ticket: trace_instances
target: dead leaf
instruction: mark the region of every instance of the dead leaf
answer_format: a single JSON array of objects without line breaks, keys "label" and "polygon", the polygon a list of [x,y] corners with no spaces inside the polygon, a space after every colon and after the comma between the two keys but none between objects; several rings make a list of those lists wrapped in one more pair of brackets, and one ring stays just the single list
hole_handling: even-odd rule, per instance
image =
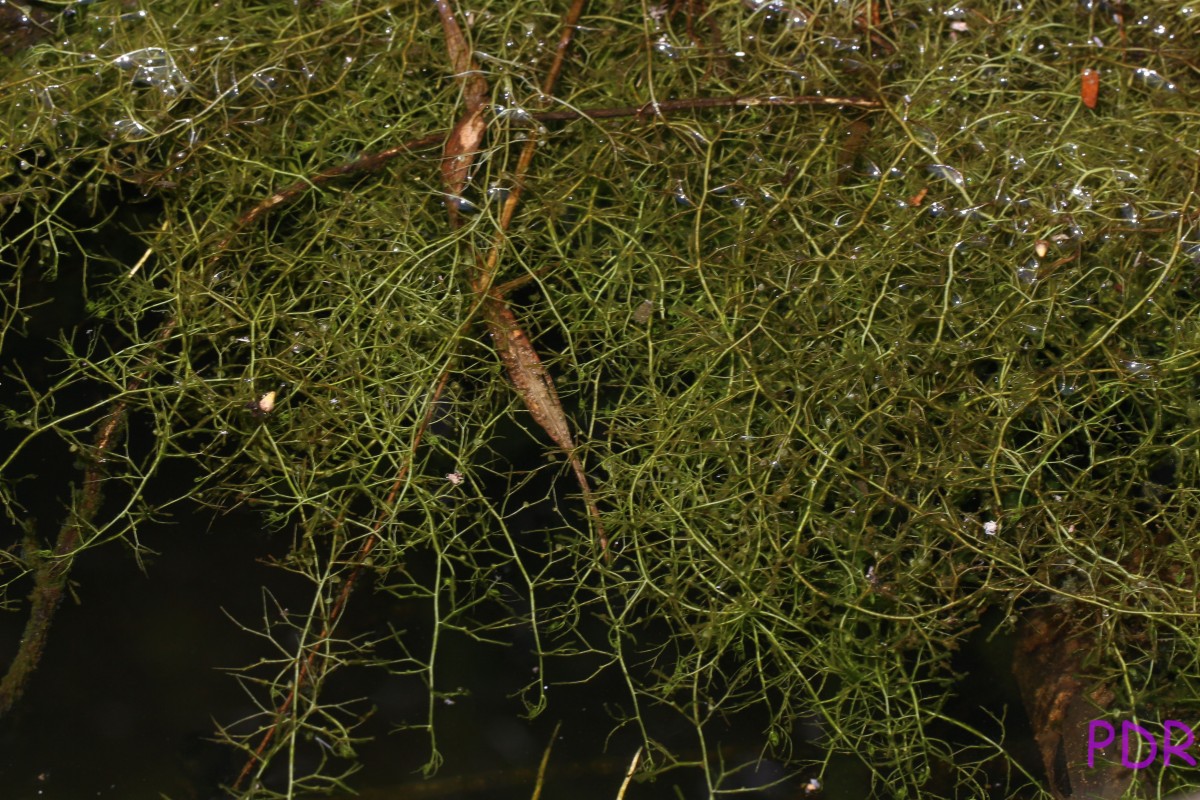
[{"label": "dead leaf", "polygon": [[[577,453],[569,422],[559,399],[552,379],[501,293],[490,288],[525,175],[534,152],[534,140],[530,139],[523,150],[517,166],[517,188],[510,195],[503,207],[497,239],[486,259],[477,259],[477,268],[471,280],[473,289],[481,298],[481,311],[509,377],[534,419],[564,453],[580,486],[585,504],[596,525],[599,543],[606,561],[609,557],[606,537],[587,477]],[[458,203],[467,185],[474,160],[486,132],[485,112],[488,95],[487,83],[473,58],[468,44],[447,0],[434,0],[442,24],[452,66],[463,87],[464,113],[447,137],[441,169],[447,196],[447,208],[452,228],[459,227]],[[543,88],[548,96],[551,92],[584,2],[576,0],[567,16],[554,62]]]},{"label": "dead leaf", "polygon": [[488,95],[487,82],[471,55],[471,51],[452,10],[446,0],[434,0],[441,21],[453,70],[462,83],[465,111],[445,142],[442,172],[447,194],[447,205],[452,227],[458,227],[458,202],[466,187],[474,160],[486,131],[484,116]]},{"label": "dead leaf", "polygon": [[552,377],[547,371],[536,350],[524,333],[511,309],[499,298],[490,295],[485,301],[483,312],[498,353],[513,383],[533,418],[546,432],[567,457],[581,489],[585,504],[597,527],[597,537],[602,551],[608,559],[607,540],[598,509],[594,502],[586,473],[578,456],[570,425],[557,394]]},{"label": "dead leaf", "polygon": [[1030,612],[1022,621],[1013,669],[1046,771],[1051,794],[1058,800],[1116,800],[1124,795],[1133,780],[1133,772],[1122,767],[1115,744],[1100,750],[1095,768],[1088,768],[1089,722],[1101,716],[1115,698],[1108,687],[1080,677],[1083,655],[1093,650],[1096,644],[1093,636],[1073,621],[1077,609],[1053,605]]}]

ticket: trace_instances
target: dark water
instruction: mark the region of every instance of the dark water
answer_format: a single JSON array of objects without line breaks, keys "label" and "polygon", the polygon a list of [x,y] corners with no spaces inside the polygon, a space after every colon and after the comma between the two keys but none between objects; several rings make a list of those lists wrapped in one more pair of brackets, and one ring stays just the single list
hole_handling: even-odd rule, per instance
[{"label": "dark water", "polygon": [[[222,609],[250,624],[260,615],[261,587],[278,576],[253,560],[252,553],[266,553],[265,541],[251,526],[222,521],[212,533],[203,531],[209,520],[196,519],[146,537],[143,542],[163,554],[147,558],[147,573],[140,572],[130,553],[119,546],[100,547],[79,558],[72,573],[74,599],[68,598],[58,612],[41,665],[14,715],[0,723],[0,781],[6,798],[160,797],[162,793],[178,798],[196,797],[194,782],[220,766],[225,753],[202,739],[212,734],[212,718],[227,720],[245,714],[245,700],[236,683],[217,669],[244,663],[257,647],[251,636],[238,630]],[[24,614],[10,614],[0,620],[3,660],[12,656],[24,622]]]},{"label": "dark water", "polygon": [[[75,598],[61,607],[43,662],[16,713],[0,723],[0,796],[14,800],[98,798],[201,800],[222,796],[217,788],[241,766],[228,748],[211,742],[214,720],[229,724],[254,710],[227,669],[271,654],[262,640],[238,628],[235,619],[253,629],[263,618],[265,588],[283,605],[306,607],[306,588],[288,574],[261,563],[290,537],[271,538],[256,529],[252,515],[219,517],[204,512],[144,536],[142,542],[161,554],[147,557],[147,572],[140,572],[129,551],[110,544],[80,558],[72,575]],[[538,764],[559,722],[542,797],[614,798],[639,741],[633,729],[612,734],[606,703],[624,696],[615,675],[587,685],[550,688],[550,710],[529,721],[510,688],[521,684],[530,669],[527,646],[489,647],[451,636],[443,642],[439,688],[463,688],[464,694],[438,708],[439,746],[446,760],[436,776],[426,781],[417,771],[429,756],[429,741],[422,732],[394,732],[398,722],[420,722],[425,716],[424,691],[418,681],[377,671],[345,673],[330,689],[377,711],[362,732],[376,737],[359,751],[365,767],[350,783],[365,798],[530,798]],[[869,797],[870,781],[860,761],[836,758],[824,769],[825,798]],[[975,665],[1000,664],[1000,672],[973,678],[964,687],[973,706],[990,686],[993,695],[1010,691],[995,675],[1007,673],[1004,641],[979,639],[979,649],[962,657]],[[626,798],[708,797],[698,770],[681,770],[646,784],[632,784]],[[405,614],[390,599],[365,588],[354,597],[346,630],[376,626],[385,616]],[[761,736],[754,719],[729,728],[722,755],[733,763],[752,758]],[[669,713],[647,712],[671,746],[694,749],[683,722],[673,725]],[[0,647],[5,659],[14,651],[25,617],[19,613],[0,618]],[[742,784],[760,784],[782,775],[780,767],[769,762],[743,776]],[[741,796],[755,798],[805,797],[795,782]],[[1021,714],[1010,697],[997,696],[995,709],[1007,704],[1010,723]],[[811,746],[804,756],[818,758],[820,752]]]},{"label": "dark water", "polygon": [[[40,668],[16,712],[0,724],[0,781],[5,799],[110,797],[134,800],[167,796],[179,800],[215,797],[240,765],[230,749],[212,742],[213,720],[228,724],[254,711],[234,679],[223,670],[272,654],[261,639],[239,629],[234,620],[254,628],[264,616],[264,589],[284,606],[305,607],[305,587],[283,571],[264,566],[258,559],[271,555],[272,544],[247,515],[213,519],[207,512],[143,537],[143,544],[161,553],[146,557],[146,573],[141,572],[128,550],[110,544],[81,556],[72,574],[74,595],[60,609]],[[611,723],[604,710],[605,692],[596,686],[552,689],[552,710],[534,720],[523,719],[521,702],[506,693],[530,667],[523,648],[487,648],[451,635],[441,648],[441,688],[463,688],[464,694],[438,709],[439,744],[446,761],[436,777],[426,782],[417,771],[429,756],[429,740],[420,732],[390,732],[400,722],[419,722],[425,716],[425,693],[419,682],[377,671],[348,673],[332,689],[376,709],[375,721],[363,729],[377,739],[359,753],[367,766],[351,783],[367,797],[530,797],[543,751],[561,720],[544,791],[570,791],[575,798],[614,797],[637,741],[631,731],[608,738]],[[373,624],[394,610],[389,600],[365,588],[352,602],[359,611],[347,620],[350,628]],[[6,659],[15,649],[25,618],[18,613],[0,618],[0,644]],[[661,796],[675,782],[661,779],[656,785],[632,788],[629,798]],[[685,797],[703,796],[694,777],[682,781]]]}]

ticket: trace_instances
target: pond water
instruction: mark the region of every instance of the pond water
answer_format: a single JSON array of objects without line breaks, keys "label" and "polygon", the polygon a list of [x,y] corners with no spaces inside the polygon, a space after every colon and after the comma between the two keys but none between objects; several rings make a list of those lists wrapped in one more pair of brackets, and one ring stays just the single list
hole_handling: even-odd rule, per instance
[{"label": "pond water", "polygon": [[[213,741],[214,723],[231,724],[254,710],[227,669],[271,655],[262,640],[239,628],[235,621],[252,627],[263,617],[266,593],[285,607],[305,604],[305,586],[263,562],[280,554],[279,541],[257,530],[253,514],[237,513],[214,518],[211,511],[198,510],[175,525],[143,534],[142,543],[159,554],[146,556],[144,573],[127,551],[104,547],[82,556],[73,572],[74,597],[60,608],[42,664],[14,714],[0,730],[0,778],[6,800],[76,800],[87,797],[129,800],[216,800],[241,765],[232,750]],[[615,797],[638,743],[630,729],[612,736],[606,705],[621,695],[621,685],[611,679],[552,689],[552,710],[531,721],[508,693],[529,671],[519,640],[514,647],[487,647],[463,638],[449,640],[443,654],[444,684],[463,691],[438,711],[438,741],[446,762],[434,777],[422,778],[420,769],[428,755],[428,741],[421,733],[395,733],[395,726],[420,720],[424,713],[424,691],[417,681],[365,671],[349,674],[333,691],[377,709],[362,733],[374,738],[360,747],[364,769],[349,781],[359,797],[374,800],[397,798],[530,798],[547,743],[555,736],[544,780],[544,796],[604,800]],[[1022,744],[1021,709],[1007,666],[1012,655],[1010,638],[979,636],[972,639],[957,667],[969,674],[955,712],[986,728],[990,714],[1007,716],[1015,753],[1036,770],[1031,744]],[[803,793],[804,777],[742,796],[765,799],[805,796],[853,800],[870,792],[870,776],[861,760],[833,757],[822,773],[823,793]],[[701,774],[686,770],[627,787],[627,798],[708,797]],[[356,596],[346,625],[357,631],[407,616],[390,598],[365,591]],[[730,724],[721,755],[731,761],[749,760],[760,737],[754,719]],[[0,649],[13,653],[25,619],[20,613],[0,616]],[[744,788],[784,778],[784,769],[769,759],[740,777]],[[796,754],[820,759],[820,727],[815,720]],[[672,746],[688,751],[688,727],[679,725]],[[997,783],[997,797],[1010,795]]]}]

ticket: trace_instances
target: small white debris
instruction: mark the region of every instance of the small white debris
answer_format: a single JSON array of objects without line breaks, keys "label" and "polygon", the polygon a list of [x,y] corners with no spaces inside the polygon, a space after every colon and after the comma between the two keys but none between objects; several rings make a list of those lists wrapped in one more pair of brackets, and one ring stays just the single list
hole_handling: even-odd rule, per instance
[{"label": "small white debris", "polygon": [[810,778],[803,786],[802,788],[805,794],[808,795],[814,794],[821,791],[822,786],[819,780],[815,778]]},{"label": "small white debris", "polygon": [[983,523],[984,535],[993,536],[997,534],[999,529],[999,523],[996,521],[987,521]]},{"label": "small white debris", "polygon": [[453,486],[457,486],[461,485],[464,479],[462,474],[456,471],[457,472],[452,472],[445,475],[446,480],[450,482]]}]

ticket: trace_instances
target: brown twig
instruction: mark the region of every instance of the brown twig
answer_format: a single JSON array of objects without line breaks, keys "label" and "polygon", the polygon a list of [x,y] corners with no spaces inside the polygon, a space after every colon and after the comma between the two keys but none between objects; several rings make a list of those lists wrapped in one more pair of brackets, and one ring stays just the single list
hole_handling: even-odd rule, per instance
[{"label": "brown twig", "polygon": [[106,417],[97,434],[90,462],[84,471],[83,488],[69,517],[60,530],[52,555],[42,557],[35,571],[35,585],[30,595],[30,612],[18,650],[0,684],[0,716],[7,714],[21,697],[30,677],[38,665],[72,565],[74,554],[82,538],[82,532],[95,516],[103,500],[101,485],[103,478],[100,463],[118,436],[126,415],[126,404],[119,400]]},{"label": "brown twig", "polygon": [[[41,559],[34,573],[34,587],[30,596],[30,614],[16,654],[0,683],[0,716],[6,715],[19,700],[44,651],[50,628],[59,605],[84,530],[99,511],[103,501],[102,483],[104,476],[102,465],[118,440],[127,420],[129,409],[127,399],[118,398],[103,419],[96,433],[83,475],[83,486],[73,510],[60,529],[52,554]],[[151,354],[153,360],[177,328],[177,318],[172,318],[163,324],[155,338]],[[142,372],[133,376],[125,387],[125,396],[137,392],[151,370],[148,365]]]},{"label": "brown twig", "polygon": [[[482,315],[510,377],[534,419],[567,455],[597,529],[600,548],[608,559],[607,540],[571,431],[551,378],[503,295],[524,277],[497,287],[492,286],[499,259],[535,148],[535,141],[529,138],[518,160],[516,185],[504,203],[497,240],[471,280]],[[482,116],[486,108],[487,84],[474,62],[452,11],[444,0],[435,3],[446,34],[453,69],[464,83],[463,95],[466,112],[449,133],[429,134],[327,170],[281,189],[240,216],[217,248],[218,257],[241,230],[311,189],[336,179],[376,170],[398,157],[444,141],[442,172],[448,195],[448,214],[453,228],[462,224],[456,209],[486,129]],[[667,101],[658,104],[587,110],[564,110],[531,114],[534,119],[542,122],[656,116],[690,110],[763,106],[805,106],[881,108],[883,103],[865,98],[799,97],[697,98]],[[353,560],[355,568],[344,583],[317,641],[325,641],[340,619],[370,553],[379,542],[379,533],[411,467],[407,463],[400,471],[385,501],[385,508]],[[312,644],[300,667],[295,683],[233,785],[236,791],[261,759],[312,670],[319,648]],[[584,0],[576,0],[567,15],[554,60],[544,82],[543,94],[550,95],[560,73]],[[449,366],[440,377],[427,413],[416,433],[414,447],[420,442],[449,376]]]},{"label": "brown twig", "polygon": [[327,169],[307,179],[296,181],[261,201],[238,218],[228,233],[218,244],[215,252],[218,257],[242,230],[274,209],[290,202],[309,190],[335,179],[379,169],[393,159],[424,147],[431,147],[444,141],[445,134],[435,133],[407,141],[391,148],[364,156],[351,162]]},{"label": "brown twig", "polygon": [[701,97],[659,101],[633,106],[580,110],[563,110],[539,113],[530,115],[537,121],[569,121],[583,118],[594,119],[607,119],[623,117],[652,117],[685,111],[721,108],[784,107],[818,106],[827,107],[848,107],[872,109],[880,109],[884,107],[883,101],[862,97],[803,95],[799,96],[775,96]]},{"label": "brown twig", "polygon": [[[608,542],[586,473],[579,458],[569,422],[556,391],[553,380],[504,296],[493,288],[499,261],[536,147],[536,138],[529,136],[520,154],[516,168],[514,184],[501,209],[497,235],[486,257],[476,259],[476,270],[469,281],[479,301],[478,307],[509,377],[533,418],[565,454],[581,490],[585,505],[596,526],[601,552],[608,558]],[[446,141],[442,171],[448,195],[448,208],[452,228],[459,225],[456,202],[466,184],[470,169],[486,131],[483,116],[487,94],[486,83],[469,53],[463,34],[445,0],[437,0],[436,4],[445,34],[453,68],[463,82],[464,113]],[[550,97],[560,74],[576,25],[585,5],[585,0],[575,0],[564,18],[554,60],[542,84],[542,93]]]},{"label": "brown twig", "polygon": [[484,115],[487,105],[488,89],[486,80],[473,59],[468,45],[447,0],[434,0],[443,29],[452,67],[461,82],[465,111],[445,141],[441,170],[448,195],[446,201],[451,227],[459,228],[458,203],[468,182],[470,171],[486,130]]},{"label": "brown twig", "polygon": [[[248,777],[273,740],[284,718],[291,709],[311,674],[321,646],[331,636],[347,606],[350,596],[361,577],[367,559],[380,540],[379,532],[389,519],[391,509],[411,469],[411,461],[401,467],[384,501],[384,505],[370,531],[352,560],[354,567],[342,586],[319,635],[307,648],[308,652],[300,664],[297,676],[289,692],[280,706],[276,709],[274,720],[245,764],[231,788],[236,791]],[[414,435],[413,450],[418,446],[433,417],[437,402],[443,391],[450,375],[450,369],[448,365],[440,375],[425,414]]]},{"label": "brown twig", "polygon": [[[688,98],[639,105],[578,110],[570,109],[531,113],[529,117],[538,122],[556,122],[589,119],[595,120],[634,117],[659,117],[687,111],[728,108],[820,106],[833,108],[844,107],[871,109],[883,109],[883,102],[862,97],[798,96],[772,96],[768,97]],[[287,186],[261,201],[239,217],[217,247],[216,252],[220,254],[245,227],[266,216],[269,212],[293,201],[308,191],[337,179],[378,170],[395,158],[446,142],[448,134],[443,131],[412,139],[385,150],[365,155],[351,162],[330,168]]]}]

